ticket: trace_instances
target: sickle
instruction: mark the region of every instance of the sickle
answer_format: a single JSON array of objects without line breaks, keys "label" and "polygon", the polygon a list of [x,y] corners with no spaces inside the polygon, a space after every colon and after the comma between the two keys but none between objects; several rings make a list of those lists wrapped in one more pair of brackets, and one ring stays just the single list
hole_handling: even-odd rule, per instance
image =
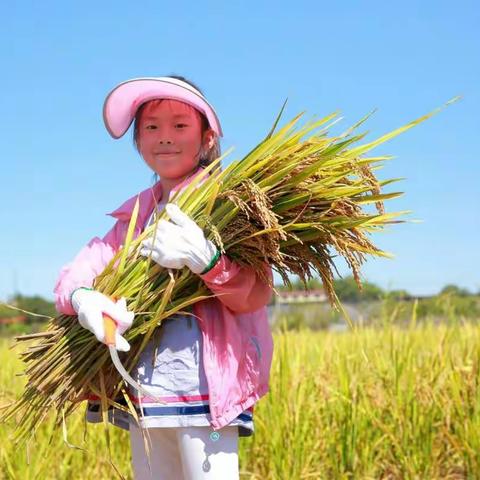
[{"label": "sickle", "polygon": [[[105,337],[105,342],[109,349],[111,359],[118,372],[126,382],[139,391],[143,393],[143,395],[154,398],[158,403],[167,404],[169,403],[161,399],[151,392],[150,392],[133,379],[121,363],[116,346],[116,341],[115,341],[117,325],[114,319],[109,315],[103,312],[102,314],[103,318]],[[117,301],[116,297],[110,297],[113,301]]]}]

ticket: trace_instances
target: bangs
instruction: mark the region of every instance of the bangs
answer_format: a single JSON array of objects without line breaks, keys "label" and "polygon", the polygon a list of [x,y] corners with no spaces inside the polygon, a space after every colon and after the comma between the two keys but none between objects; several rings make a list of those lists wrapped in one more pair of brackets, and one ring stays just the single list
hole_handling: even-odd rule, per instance
[{"label": "bangs", "polygon": [[196,116],[203,115],[198,110],[189,104],[180,100],[173,99],[167,98],[156,98],[146,102],[140,106],[137,112],[138,119],[144,111],[154,107],[158,105],[162,102],[166,102],[167,105],[171,111],[180,114],[184,114],[190,116]]}]

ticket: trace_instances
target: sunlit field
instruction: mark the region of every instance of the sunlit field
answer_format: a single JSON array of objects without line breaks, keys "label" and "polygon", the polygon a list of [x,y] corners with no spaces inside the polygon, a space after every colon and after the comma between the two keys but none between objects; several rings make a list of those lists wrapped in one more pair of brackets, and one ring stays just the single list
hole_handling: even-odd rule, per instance
[{"label": "sunlit field", "polygon": [[[415,479],[443,479],[480,478],[480,403],[478,370],[480,346],[479,328],[473,322],[465,323],[447,325],[427,323],[402,328],[390,325],[344,332],[300,330],[296,331],[276,330],[274,334],[275,345],[269,393],[255,406],[255,435],[240,439],[240,466],[242,479]],[[110,462],[103,424],[84,424],[85,403],[81,405],[67,423],[67,432],[58,431],[49,444],[51,424],[45,424],[26,448],[18,448],[8,439],[14,425],[2,426],[0,431],[1,479],[92,479],[121,478]],[[0,339],[0,399],[2,406],[21,392],[24,377],[15,375],[23,370],[17,356],[18,348],[8,349],[14,339]],[[128,432],[110,426],[111,460],[125,478],[132,478]]]}]

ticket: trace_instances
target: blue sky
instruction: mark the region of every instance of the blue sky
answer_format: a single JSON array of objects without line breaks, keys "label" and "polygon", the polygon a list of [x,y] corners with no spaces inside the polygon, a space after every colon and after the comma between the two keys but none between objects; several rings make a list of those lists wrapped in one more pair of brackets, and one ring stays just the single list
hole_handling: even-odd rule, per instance
[{"label": "blue sky", "polygon": [[[223,128],[222,151],[235,147],[228,160],[239,158],[256,144],[268,131],[285,98],[289,98],[283,121],[306,109],[305,119],[339,110],[344,118],[331,132],[341,132],[375,107],[379,109],[364,125],[368,141],[438,107],[457,94],[464,98],[422,124],[377,148],[372,153],[396,155],[377,172],[379,179],[406,177],[384,191],[405,191],[404,195],[386,203],[387,211],[410,210],[422,223],[398,224],[371,238],[377,246],[396,255],[394,259],[369,258],[362,270],[364,278],[388,289],[404,288],[415,294],[434,294],[449,282],[479,292],[480,202],[478,140],[480,103],[479,26],[480,14],[478,2],[406,1],[395,4],[388,2],[185,2],[3,2],[1,12],[0,51],[2,57],[0,143],[3,158],[1,174],[0,299],[5,299],[16,289],[27,295],[38,294],[53,300],[53,287],[60,269],[95,235],[102,236],[113,224],[114,219],[106,215],[129,197],[151,185],[152,173],[133,148],[130,129],[122,139],[114,141],[104,128],[101,111],[106,93],[118,83],[132,77],[182,74],[199,85],[218,112]],[[350,273],[344,263],[339,263],[342,276]]]}]

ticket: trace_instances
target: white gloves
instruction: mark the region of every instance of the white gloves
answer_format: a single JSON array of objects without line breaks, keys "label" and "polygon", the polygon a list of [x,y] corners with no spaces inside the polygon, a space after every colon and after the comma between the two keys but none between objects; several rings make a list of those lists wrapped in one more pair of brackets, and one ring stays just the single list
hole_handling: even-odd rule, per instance
[{"label": "white gloves", "polygon": [[102,293],[90,288],[80,287],[73,291],[71,298],[72,307],[77,312],[80,325],[94,333],[98,341],[105,343],[105,337],[103,313],[108,314],[117,323],[115,348],[120,351],[129,351],[130,345],[126,339],[121,335],[131,326],[134,318],[134,312],[126,309],[126,299],[123,297],[115,302]]},{"label": "white gloves", "polygon": [[186,266],[194,273],[199,274],[212,267],[218,258],[220,253],[215,245],[205,237],[204,233],[197,223],[186,214],[175,203],[167,203],[165,209],[173,223],[164,219],[158,221],[156,232],[154,231],[151,236],[141,242],[140,255],[149,256],[157,263],[166,268],[174,268],[178,269]]}]

